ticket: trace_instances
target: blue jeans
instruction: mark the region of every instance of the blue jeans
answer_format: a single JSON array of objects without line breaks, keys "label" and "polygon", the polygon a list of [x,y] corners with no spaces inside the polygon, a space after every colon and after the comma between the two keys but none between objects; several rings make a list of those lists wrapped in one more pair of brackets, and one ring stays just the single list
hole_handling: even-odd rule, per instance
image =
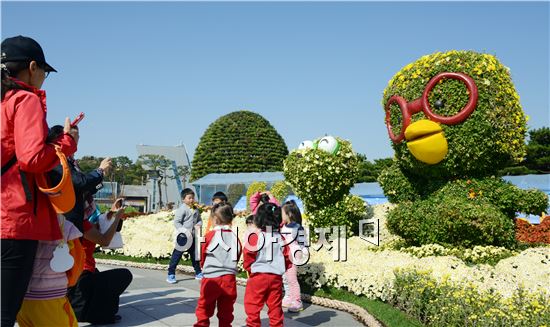
[{"label": "blue jeans", "polygon": [[[183,255],[183,251],[181,251],[174,249],[171,258],[168,269],[168,275],[175,275],[176,267],[180,261]],[[192,241],[191,247],[186,251],[190,256],[194,270],[196,275],[201,273],[200,262],[195,260],[195,249],[194,238]],[[183,245],[187,242],[187,238],[185,234],[179,234],[177,240],[178,244]]]}]

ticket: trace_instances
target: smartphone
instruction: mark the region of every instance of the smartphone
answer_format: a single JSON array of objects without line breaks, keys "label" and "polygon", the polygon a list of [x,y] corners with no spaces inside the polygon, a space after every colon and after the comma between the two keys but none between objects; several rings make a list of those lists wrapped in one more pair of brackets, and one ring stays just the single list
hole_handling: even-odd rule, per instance
[{"label": "smartphone", "polygon": [[78,125],[78,123],[84,118],[84,114],[82,111],[73,121],[71,124],[71,127],[73,127],[77,125]]},{"label": "smartphone", "polygon": [[119,220],[118,227],[117,225],[116,231],[119,232],[121,231],[123,224],[123,220],[121,220],[123,219]]},{"label": "smartphone", "polygon": [[115,206],[115,207],[117,210],[124,207],[124,200],[122,199],[118,199],[117,201],[116,199]]}]

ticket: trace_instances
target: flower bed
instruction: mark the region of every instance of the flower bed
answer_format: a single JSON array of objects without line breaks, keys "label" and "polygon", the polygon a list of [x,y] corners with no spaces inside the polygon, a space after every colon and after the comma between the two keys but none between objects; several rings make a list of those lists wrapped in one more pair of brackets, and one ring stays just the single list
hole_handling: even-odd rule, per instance
[{"label": "flower bed", "polygon": [[[401,240],[384,229],[386,212],[392,205],[385,204],[374,206],[375,219],[379,219],[381,248],[373,245],[358,237],[347,239],[347,262],[334,262],[333,253],[323,249],[317,251],[310,249],[311,256],[308,264],[299,268],[300,280],[314,287],[329,286],[346,289],[355,294],[392,303],[406,311],[425,315],[417,317],[428,324],[451,325],[456,317],[466,317],[471,325],[486,326],[495,317],[494,326],[500,325],[496,322],[518,321],[517,325],[534,326],[550,325],[550,246],[541,246],[519,251],[513,251],[497,247],[477,247],[465,250],[449,249],[436,245],[428,245],[421,247],[396,249]],[[173,214],[166,212],[128,220],[122,230],[125,246],[120,252],[127,256],[165,258],[169,257],[173,249]],[[405,277],[410,278],[415,273],[420,274],[414,287],[425,291],[415,293],[408,289],[408,299],[399,299],[404,291],[401,281]],[[448,320],[434,314],[429,318],[430,311],[439,308],[435,303],[447,303],[453,314],[449,313]],[[243,217],[237,217],[234,222],[241,238],[246,230]],[[433,300],[432,306],[408,303],[414,298],[421,302]],[[530,301],[510,310],[520,297]],[[431,287],[432,297],[425,297],[426,285]],[[532,314],[521,310],[538,310],[535,321]],[[507,312],[511,315],[505,319],[500,316]],[[202,219],[206,220],[209,213],[202,213]]]},{"label": "flower bed", "polygon": [[525,219],[520,218],[516,219],[516,238],[520,241],[528,243],[543,243],[550,244],[550,216],[543,216],[540,223],[534,225],[530,223]]}]

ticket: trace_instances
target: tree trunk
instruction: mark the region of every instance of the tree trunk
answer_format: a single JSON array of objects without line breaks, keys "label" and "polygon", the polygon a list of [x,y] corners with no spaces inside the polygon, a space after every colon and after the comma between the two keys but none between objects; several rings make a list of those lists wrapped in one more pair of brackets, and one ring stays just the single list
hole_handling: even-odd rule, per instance
[{"label": "tree trunk", "polygon": [[163,207],[162,194],[162,177],[159,177],[158,181],[159,197],[159,209],[160,211]]}]

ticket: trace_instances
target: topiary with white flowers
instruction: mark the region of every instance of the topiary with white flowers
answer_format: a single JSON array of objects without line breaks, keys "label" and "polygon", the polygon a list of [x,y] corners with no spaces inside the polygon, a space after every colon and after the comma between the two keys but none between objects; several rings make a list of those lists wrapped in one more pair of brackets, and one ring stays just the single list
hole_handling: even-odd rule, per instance
[{"label": "topiary with white flowers", "polygon": [[371,211],[366,210],[366,204],[361,198],[349,195],[349,191],[356,181],[359,173],[359,160],[353,150],[350,142],[330,136],[326,136],[314,141],[304,141],[297,150],[292,151],[284,161],[283,166],[285,179],[291,186],[298,197],[303,201],[309,224],[313,227],[347,226],[348,235],[358,234],[359,220],[368,218],[369,214],[372,215]]}]

